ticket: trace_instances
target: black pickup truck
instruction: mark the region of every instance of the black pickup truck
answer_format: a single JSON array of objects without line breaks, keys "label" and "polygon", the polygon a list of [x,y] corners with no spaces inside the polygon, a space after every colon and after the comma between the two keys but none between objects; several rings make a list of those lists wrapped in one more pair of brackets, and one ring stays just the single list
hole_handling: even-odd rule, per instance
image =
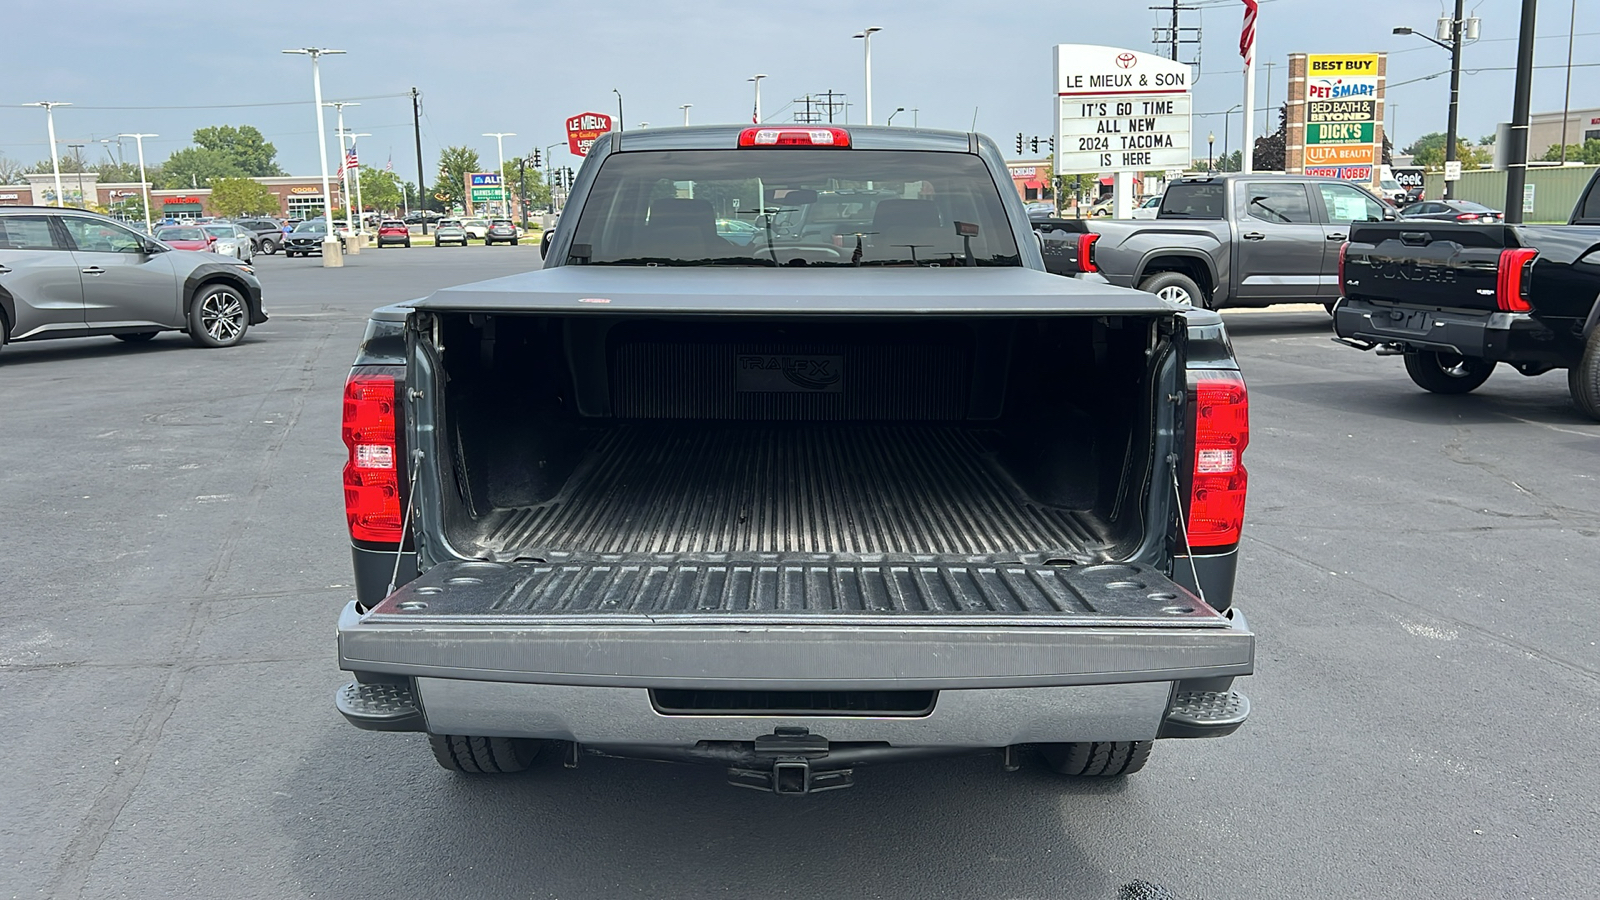
[{"label": "black pickup truck", "polygon": [[1579,200],[1567,225],[1463,225],[1420,221],[1355,225],[1342,251],[1340,268],[1343,296],[1334,313],[1337,340],[1363,350],[1404,355],[1407,372],[1418,386],[1437,393],[1460,394],[1479,388],[1502,361],[1529,377],[1565,367],[1573,400],[1585,414],[1600,420],[1600,214],[1600,176],[1598,172]]},{"label": "black pickup truck", "polygon": [[[449,289],[375,312],[345,392],[345,489],[358,591],[338,622],[339,665],[356,676],[334,702],[358,728],[428,732],[436,761],[460,773],[515,772],[543,747],[575,766],[585,752],[725,766],[732,784],[786,794],[848,786],[857,766],[936,754],[994,752],[1013,768],[1027,746],[1061,774],[1111,778],[1139,770],[1157,739],[1224,736],[1240,726],[1250,707],[1232,681],[1253,671],[1254,637],[1231,598],[1247,487],[1248,395],[1218,315],[1139,292],[1048,275],[997,147],[976,135],[904,128],[677,127],[601,137],[585,161],[543,270]],[[799,242],[777,240],[775,220],[864,184],[875,193],[869,224]],[[716,219],[741,215],[758,227],[749,245],[723,238]]]}]

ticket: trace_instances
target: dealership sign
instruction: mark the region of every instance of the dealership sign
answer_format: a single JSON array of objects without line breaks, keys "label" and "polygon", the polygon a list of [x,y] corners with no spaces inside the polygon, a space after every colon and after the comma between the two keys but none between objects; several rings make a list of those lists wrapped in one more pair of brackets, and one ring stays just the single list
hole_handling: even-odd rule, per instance
[{"label": "dealership sign", "polygon": [[1188,167],[1192,164],[1190,86],[1193,81],[1191,67],[1151,54],[1107,46],[1063,44],[1055,47],[1056,104],[1056,174],[1088,174]]},{"label": "dealership sign", "polygon": [[601,135],[612,130],[613,120],[609,115],[593,112],[586,112],[567,118],[566,127],[569,144],[569,150],[574,156],[585,157],[595,141]]}]

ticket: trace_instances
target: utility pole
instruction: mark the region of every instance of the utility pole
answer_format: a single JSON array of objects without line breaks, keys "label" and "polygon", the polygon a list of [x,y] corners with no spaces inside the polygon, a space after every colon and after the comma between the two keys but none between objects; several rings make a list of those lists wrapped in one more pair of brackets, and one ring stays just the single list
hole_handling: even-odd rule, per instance
[{"label": "utility pole", "polygon": [[[1266,77],[1265,106],[1262,111],[1270,115],[1272,111],[1271,98],[1272,71],[1279,64],[1270,60],[1262,63],[1266,71]],[[1270,134],[1270,119],[1264,120],[1263,134]]]},{"label": "utility pole", "polygon": [[1567,162],[1568,129],[1570,117],[1570,98],[1572,82],[1573,39],[1574,35],[1577,0],[1572,0],[1569,24],[1569,43],[1566,68],[1565,97],[1563,111],[1560,162],[1563,167]]},{"label": "utility pole", "polygon": [[827,112],[828,122],[832,125],[836,113],[843,111],[846,105],[845,100],[846,95],[841,93],[837,93],[829,89],[825,94],[820,95],[826,98],[824,106]]},{"label": "utility pole", "polygon": [[[1513,119],[1509,136],[1510,142],[1504,221],[1508,224],[1522,224],[1524,219],[1523,197],[1527,174],[1531,84],[1532,80],[1537,0],[1522,0],[1521,19],[1514,99]],[[1458,0],[1457,8],[1458,48],[1461,4]]]},{"label": "utility pole", "polygon": [[[416,88],[412,87],[410,92],[413,108],[413,123],[418,177],[417,188],[420,211],[426,213],[428,206],[426,200],[422,151],[420,137],[420,116],[419,95]],[[422,215],[422,231],[423,235],[428,235],[428,216]]]},{"label": "utility pole", "polygon": [[[1180,13],[1184,11],[1194,11],[1199,7],[1180,5],[1180,0],[1171,0],[1170,5],[1152,6],[1148,8],[1159,13],[1170,13],[1170,25],[1153,27],[1153,43],[1159,46],[1165,45],[1164,49],[1169,59],[1175,62],[1179,61],[1180,47],[1187,44],[1199,45],[1201,28],[1180,26]],[[1184,32],[1191,32],[1193,37],[1186,37]],[[1199,64],[1197,59],[1191,64]]]},{"label": "utility pole", "polygon": [[546,185],[549,190],[547,202],[547,213],[554,214],[554,186],[551,175],[555,167],[554,163],[553,150],[564,145],[559,142],[546,146],[544,160]]},{"label": "utility pole", "polygon": [[[1458,160],[1458,114],[1463,32],[1464,0],[1456,0],[1452,24],[1451,55],[1451,75],[1450,98],[1447,129],[1446,164]],[[1444,195],[1448,200],[1455,197],[1455,183],[1447,179],[1444,183]],[[1521,206],[1519,195],[1516,209],[1520,210]],[[1521,133],[1526,144],[1526,129]],[[1527,50],[1531,55],[1531,44]]]},{"label": "utility pole", "polygon": [[86,208],[84,191],[83,174],[83,161],[81,151],[86,144],[81,143],[69,143],[68,146],[73,152],[77,165],[77,181],[79,189],[79,203]]}]

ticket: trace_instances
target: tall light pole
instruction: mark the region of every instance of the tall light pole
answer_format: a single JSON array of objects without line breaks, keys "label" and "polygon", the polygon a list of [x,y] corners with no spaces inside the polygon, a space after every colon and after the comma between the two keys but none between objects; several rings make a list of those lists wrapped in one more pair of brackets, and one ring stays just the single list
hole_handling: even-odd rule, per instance
[{"label": "tall light pole", "polygon": [[[340,151],[340,171],[342,175],[342,194],[346,207],[346,226],[353,239],[354,225],[351,207],[352,197],[345,139],[348,133],[345,128],[343,120],[343,107],[348,106],[359,106],[359,102],[339,101],[330,101],[323,105],[335,108],[337,115],[336,126]],[[331,212],[329,216],[330,234],[332,230]]]},{"label": "tall light pole", "polygon": [[613,93],[616,94],[618,102],[618,115],[615,123],[616,128],[619,132],[625,130],[623,112],[623,98],[618,89],[613,88]]},{"label": "tall light pole", "polygon": [[[1446,163],[1458,161],[1458,110],[1462,51],[1467,23],[1464,11],[1464,0],[1456,0],[1453,18],[1448,21],[1449,43],[1422,34],[1408,27],[1395,27],[1393,33],[1399,35],[1415,35],[1431,42],[1451,53],[1451,85],[1446,140]],[[1444,183],[1444,197],[1451,200],[1454,196],[1454,182],[1447,179]],[[1477,19],[1472,19],[1472,29],[1475,34]]]},{"label": "tall light pole", "polygon": [[906,110],[904,107],[898,107],[894,112],[890,114],[886,123],[887,126],[892,126],[892,121],[895,115]]},{"label": "tall light pole", "polygon": [[40,101],[24,105],[44,108],[47,113],[47,127],[54,178],[57,202],[58,207],[64,208],[64,189],[62,185],[59,158],[53,121],[53,108],[60,106],[70,106],[69,102],[51,101]]},{"label": "tall light pole", "polygon": [[497,155],[499,162],[497,172],[500,176],[501,183],[501,191],[502,215],[510,218],[509,191],[508,186],[504,184],[505,179],[504,174],[503,139],[506,137],[515,136],[515,133],[502,133],[484,133],[484,136],[495,136],[497,141]]},{"label": "tall light pole", "polygon": [[86,209],[83,178],[84,162],[81,150],[87,145],[80,143],[68,143],[69,149],[73,149],[77,165],[77,179],[79,190],[79,201]]},{"label": "tall light pole", "polygon": [[1560,158],[1560,163],[1564,166],[1567,162],[1567,155],[1568,127],[1570,119],[1570,98],[1572,78],[1573,42],[1575,27],[1576,8],[1577,0],[1572,0],[1569,22],[1569,42],[1566,67],[1565,97],[1564,101]]},{"label": "tall light pole", "polygon": [[346,51],[307,47],[281,51],[286,54],[310,55],[312,61],[314,90],[314,102],[317,120],[321,174],[322,198],[324,202],[324,217],[330,223],[323,242],[323,266],[328,267],[342,265],[342,256],[337,256],[340,250],[337,237],[331,226],[331,194],[327,164],[325,132],[319,62],[321,56],[342,54]]},{"label": "tall light pole", "polygon": [[761,98],[760,83],[762,79],[769,77],[765,74],[757,74],[746,80],[754,84],[754,102],[752,124],[760,124],[761,118]]},{"label": "tall light pole", "polygon": [[1228,166],[1231,155],[1229,151],[1231,130],[1230,131],[1231,117],[1231,113],[1243,109],[1242,104],[1236,104],[1224,113],[1225,119],[1224,142],[1223,170],[1228,171]]},{"label": "tall light pole", "polygon": [[684,104],[679,107],[683,113],[683,126],[689,126],[689,110],[693,104]]},{"label": "tall light pole", "polygon": [[565,146],[564,142],[557,142],[546,147],[544,155],[545,172],[544,179],[548,192],[547,213],[554,214],[554,182],[551,176],[555,169],[553,150],[558,147]]},{"label": "tall light pole", "polygon": [[140,178],[146,228],[146,233],[152,233],[152,225],[150,208],[149,187],[146,175],[144,156],[142,146],[143,139],[158,137],[159,135],[152,133],[128,133],[117,135],[121,137],[130,137],[136,140],[137,154],[140,172]]},{"label": "tall light pole", "polygon": [[873,121],[872,108],[872,78],[870,40],[873,34],[882,30],[880,26],[871,26],[852,36],[863,40],[864,48],[865,94],[865,124],[871,125]]},{"label": "tall light pole", "polygon": [[[360,224],[362,233],[365,234],[364,206],[361,193],[360,172],[359,153],[357,153],[357,162],[354,179],[354,193],[357,210],[362,213]],[[347,133],[351,141],[351,150],[355,149],[359,137],[372,136],[371,133]]]}]

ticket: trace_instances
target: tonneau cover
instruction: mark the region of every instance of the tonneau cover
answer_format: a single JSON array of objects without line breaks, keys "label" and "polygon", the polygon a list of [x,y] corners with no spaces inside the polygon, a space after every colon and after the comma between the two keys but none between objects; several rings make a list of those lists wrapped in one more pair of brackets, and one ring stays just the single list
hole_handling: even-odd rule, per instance
[{"label": "tonneau cover", "polygon": [[675,313],[698,314],[913,314],[1034,315],[1056,313],[1076,315],[1175,315],[1179,308],[1148,293],[1059,277],[1042,271],[1018,267],[968,268],[850,268],[844,269],[575,266],[558,267],[443,289],[415,303],[415,308],[438,311],[590,313],[608,315]]}]

